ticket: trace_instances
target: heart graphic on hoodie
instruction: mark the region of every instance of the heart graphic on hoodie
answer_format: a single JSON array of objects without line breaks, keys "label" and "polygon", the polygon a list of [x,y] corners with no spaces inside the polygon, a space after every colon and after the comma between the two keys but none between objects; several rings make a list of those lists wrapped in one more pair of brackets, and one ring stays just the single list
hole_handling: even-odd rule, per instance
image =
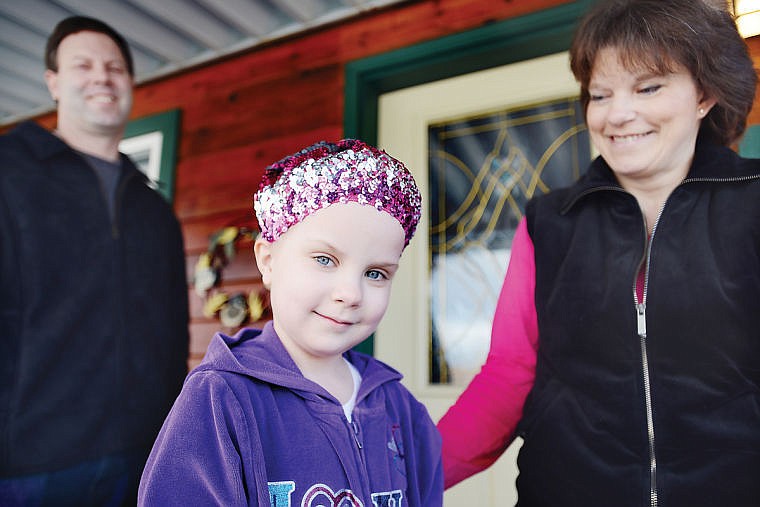
[{"label": "heart graphic on hoodie", "polygon": [[340,490],[335,494],[330,487],[323,484],[315,484],[305,493],[302,502],[302,507],[365,507],[360,499],[356,497],[351,490],[344,489]]}]

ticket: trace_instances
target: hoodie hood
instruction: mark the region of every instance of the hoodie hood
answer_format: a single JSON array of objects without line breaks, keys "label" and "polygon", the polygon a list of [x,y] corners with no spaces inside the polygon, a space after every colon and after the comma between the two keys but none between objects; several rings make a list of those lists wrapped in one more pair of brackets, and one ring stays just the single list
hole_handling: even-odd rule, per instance
[{"label": "hoodie hood", "polygon": [[[287,388],[304,398],[314,401],[318,398],[325,398],[339,404],[338,400],[318,384],[304,377],[282,344],[275,330],[272,322],[268,322],[263,329],[244,328],[232,336],[219,332],[213,336],[203,360],[192,372],[205,371],[223,371],[246,376],[271,384]],[[370,392],[384,383],[399,380],[403,377],[399,372],[381,362],[373,361],[371,357],[356,351],[350,350],[343,354],[357,369],[363,378],[357,398],[357,403]]]}]

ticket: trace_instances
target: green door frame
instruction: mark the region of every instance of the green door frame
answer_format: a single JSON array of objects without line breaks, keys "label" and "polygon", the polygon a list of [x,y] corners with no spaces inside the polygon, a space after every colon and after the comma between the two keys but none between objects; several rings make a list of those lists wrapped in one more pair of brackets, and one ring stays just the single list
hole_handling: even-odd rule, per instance
[{"label": "green door frame", "polygon": [[344,116],[344,136],[355,137],[373,144],[377,142],[378,99],[383,93],[563,51],[568,50],[577,21],[592,4],[593,0],[580,0],[534,13],[486,25],[482,27],[347,63],[345,70]]}]

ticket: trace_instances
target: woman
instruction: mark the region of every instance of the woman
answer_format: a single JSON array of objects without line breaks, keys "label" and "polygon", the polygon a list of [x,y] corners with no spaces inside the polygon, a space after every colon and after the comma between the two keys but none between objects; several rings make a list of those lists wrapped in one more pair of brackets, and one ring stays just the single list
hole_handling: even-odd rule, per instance
[{"label": "woman", "polygon": [[510,264],[494,320],[491,350],[486,365],[438,425],[444,440],[444,463],[447,487],[491,465],[517,435],[525,439],[518,458],[518,505],[644,506],[760,505],[760,193],[760,160],[741,159],[728,147],[742,135],[753,102],[757,78],[745,45],[728,14],[699,0],[608,0],[593,7],[579,26],[570,51],[572,69],[579,82],[588,128],[599,155],[576,185],[531,200],[515,237]]}]

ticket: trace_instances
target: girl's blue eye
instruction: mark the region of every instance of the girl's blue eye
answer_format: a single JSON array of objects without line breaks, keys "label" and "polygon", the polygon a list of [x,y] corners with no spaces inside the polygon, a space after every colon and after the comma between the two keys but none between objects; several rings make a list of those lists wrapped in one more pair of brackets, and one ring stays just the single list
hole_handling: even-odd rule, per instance
[{"label": "girl's blue eye", "polygon": [[321,255],[315,257],[316,262],[321,265],[326,266],[330,264],[331,260],[330,258],[326,256]]},{"label": "girl's blue eye", "polygon": [[382,280],[386,278],[387,278],[381,271],[377,270],[369,270],[366,274],[367,277],[372,280]]}]

